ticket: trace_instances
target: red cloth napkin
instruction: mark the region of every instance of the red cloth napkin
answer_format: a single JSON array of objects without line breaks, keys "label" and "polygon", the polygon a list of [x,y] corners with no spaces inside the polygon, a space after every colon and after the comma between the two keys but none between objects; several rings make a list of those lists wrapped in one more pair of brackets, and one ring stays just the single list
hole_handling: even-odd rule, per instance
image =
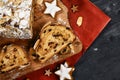
[{"label": "red cloth napkin", "polygon": [[[80,58],[83,54],[96,38],[104,28],[110,20],[110,18],[106,15],[99,9],[93,4],[90,1],[86,0],[62,0],[62,1],[67,7],[69,11],[68,13],[69,17],[70,24],[72,27],[77,36],[79,37],[83,44],[83,48],[82,52],[81,52],[78,54],[66,59],[66,60],[58,62],[54,64],[52,64],[41,69],[28,74],[21,77],[22,78],[16,79],[19,80],[26,80],[27,77],[30,80],[59,80],[59,76],[55,75],[54,73],[49,76],[46,76],[45,74],[45,70],[51,69],[50,70],[52,71],[50,72],[55,72],[57,67],[61,65],[60,64],[65,62],[65,61],[69,63],[69,66],[74,66],[75,64]],[[83,17],[83,22],[81,26],[79,28],[76,22],[79,16]],[[74,13],[71,9],[73,5],[75,6],[79,6],[76,8],[79,9],[75,12]]]}]

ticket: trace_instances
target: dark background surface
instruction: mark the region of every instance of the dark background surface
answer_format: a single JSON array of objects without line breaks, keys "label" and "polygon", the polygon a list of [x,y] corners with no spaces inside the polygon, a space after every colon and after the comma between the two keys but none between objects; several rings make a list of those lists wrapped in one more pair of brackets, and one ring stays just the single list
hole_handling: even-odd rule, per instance
[{"label": "dark background surface", "polygon": [[75,70],[73,73],[75,80],[120,80],[120,0],[91,0],[92,2],[107,14],[112,19],[111,21],[98,37],[88,50],[85,53],[82,57],[77,63],[75,66],[76,69]]}]

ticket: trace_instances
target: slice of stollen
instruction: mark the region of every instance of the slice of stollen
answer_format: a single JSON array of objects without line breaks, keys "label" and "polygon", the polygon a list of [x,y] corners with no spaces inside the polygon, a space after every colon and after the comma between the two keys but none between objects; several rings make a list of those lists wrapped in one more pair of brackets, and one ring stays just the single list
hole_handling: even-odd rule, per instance
[{"label": "slice of stollen", "polygon": [[28,60],[26,56],[26,52],[23,50],[25,49],[23,49],[19,46],[11,44],[12,45],[7,45],[3,47],[1,52],[0,55],[0,72],[4,72],[14,69],[18,67],[23,66],[27,64],[28,64]]},{"label": "slice of stollen", "polygon": [[47,26],[46,28],[42,29],[42,31],[40,33],[40,39],[38,43],[37,41],[37,45],[34,45],[37,47],[34,47],[36,51],[36,54],[40,55],[39,56],[40,63],[41,62],[43,63],[44,62],[53,56],[61,50],[66,47],[67,47],[67,45],[71,43],[75,40],[75,36],[70,29],[67,28],[63,26]]}]

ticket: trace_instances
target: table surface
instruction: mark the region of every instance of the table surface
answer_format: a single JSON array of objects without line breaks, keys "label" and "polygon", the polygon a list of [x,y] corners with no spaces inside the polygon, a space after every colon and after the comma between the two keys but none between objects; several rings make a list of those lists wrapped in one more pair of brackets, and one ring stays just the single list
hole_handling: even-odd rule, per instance
[{"label": "table surface", "polygon": [[76,69],[75,70],[73,73],[75,80],[120,80],[120,0],[91,0],[92,2],[107,14],[112,19],[111,21],[102,32],[91,46],[85,53],[82,57],[77,63],[75,66]]}]

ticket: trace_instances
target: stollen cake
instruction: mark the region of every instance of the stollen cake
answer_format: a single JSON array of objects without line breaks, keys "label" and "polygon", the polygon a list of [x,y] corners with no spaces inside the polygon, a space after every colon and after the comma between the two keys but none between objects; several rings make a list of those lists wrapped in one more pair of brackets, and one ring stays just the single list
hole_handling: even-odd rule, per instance
[{"label": "stollen cake", "polygon": [[29,63],[27,58],[26,55],[26,51],[19,46],[12,44],[10,45],[5,45],[2,49],[0,55],[0,71],[2,72],[6,72],[10,70],[14,69],[18,67],[23,66]]},{"label": "stollen cake", "polygon": [[[0,36],[1,34],[0,39],[1,40],[0,47],[1,50],[0,55],[0,80],[12,80],[28,73],[42,68],[48,65],[53,64],[59,61],[64,60],[67,58],[79,53],[82,49],[82,43],[78,37],[73,33],[75,33],[72,29],[69,23],[68,16],[68,11],[67,7],[63,4],[61,0],[37,0],[37,3],[36,0],[26,0],[0,0]],[[56,9],[51,10],[49,9],[49,5],[56,7]],[[7,9],[6,13],[3,9],[4,6],[6,10]],[[32,24],[32,18],[34,16],[34,21]],[[23,67],[27,64],[30,64],[26,67]],[[31,14],[33,14],[33,6],[34,8],[34,15]],[[32,6],[33,2],[36,4]],[[33,37],[32,34],[32,28],[33,30]],[[5,12],[5,15],[3,15],[3,12]],[[26,21],[26,15],[28,16]],[[15,21],[13,20],[17,21],[19,22],[13,22]],[[23,16],[22,12],[23,13],[25,14]],[[24,23],[24,27],[23,25],[22,23]],[[17,7],[21,6],[20,7],[20,8]],[[33,26],[30,25],[34,24],[33,25]],[[24,5],[24,10],[23,8]]]},{"label": "stollen cake", "polygon": [[40,38],[39,42],[40,40],[39,44],[37,41],[37,47],[34,47],[35,51],[36,49],[36,54],[40,55],[39,56],[39,60],[42,62],[44,62],[53,56],[68,45],[69,44],[73,42],[75,38],[75,35],[71,32],[69,28],[62,26],[48,26],[44,28],[43,28],[41,32],[40,33]]},{"label": "stollen cake", "polygon": [[32,38],[32,27],[33,19],[32,17],[33,13],[33,9],[32,4],[33,6],[33,0],[0,0],[0,36],[8,38],[15,38],[24,39],[28,39]]}]

